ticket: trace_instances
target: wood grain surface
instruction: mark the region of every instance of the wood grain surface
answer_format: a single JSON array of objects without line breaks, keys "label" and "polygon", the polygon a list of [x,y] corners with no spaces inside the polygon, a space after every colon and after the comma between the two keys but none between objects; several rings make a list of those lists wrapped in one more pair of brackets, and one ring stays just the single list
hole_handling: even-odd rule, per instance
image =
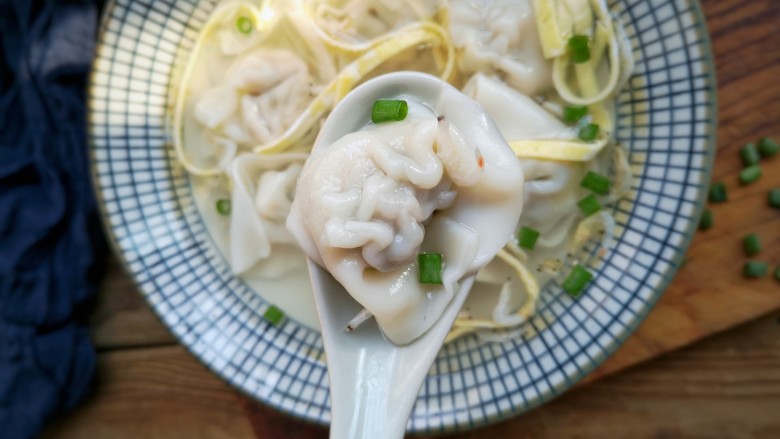
[{"label": "wood grain surface", "polygon": [[[780,210],[767,207],[767,189],[780,186],[780,156],[762,163],[763,179],[743,188],[736,179],[741,167],[738,151],[742,145],[766,135],[780,136],[780,0],[703,0],[703,6],[713,41],[718,80],[719,126],[714,180],[727,183],[730,202],[711,206],[716,221],[713,229],[697,234],[688,254],[688,261],[646,321],[628,341],[582,385],[545,406],[507,422],[450,437],[533,438],[780,438],[780,283],[770,278],[745,280],[740,271],[745,260],[740,239],[749,232],[760,233],[765,249],[759,257],[776,266],[780,263]],[[227,386],[179,346],[150,310],[118,263],[114,261],[104,282],[92,320],[94,338],[99,350],[98,381],[95,393],[83,407],[54,423],[44,436],[48,438],[327,438],[326,429],[296,421],[254,402]],[[748,321],[752,322],[674,353],[670,352]]]}]

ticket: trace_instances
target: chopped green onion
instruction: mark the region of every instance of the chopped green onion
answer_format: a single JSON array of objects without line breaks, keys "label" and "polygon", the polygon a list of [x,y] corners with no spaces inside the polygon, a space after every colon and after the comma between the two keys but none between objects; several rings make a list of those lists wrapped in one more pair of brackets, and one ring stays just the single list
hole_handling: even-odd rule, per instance
[{"label": "chopped green onion", "polygon": [[748,143],[740,149],[740,155],[744,166],[751,166],[759,163],[761,157],[754,143]]},{"label": "chopped green onion", "polygon": [[563,119],[568,125],[573,125],[580,121],[587,113],[588,109],[586,106],[564,106]]},{"label": "chopped green onion", "polygon": [[702,214],[699,224],[699,230],[705,230],[710,229],[713,225],[714,221],[713,220],[713,216],[711,210],[705,209]]},{"label": "chopped green onion", "polygon": [[241,33],[247,35],[252,32],[254,27],[252,21],[248,17],[244,16],[240,16],[236,22],[237,30]]},{"label": "chopped green onion", "polygon": [[775,270],[774,275],[775,279],[779,281],[780,281],[780,266],[778,266]]},{"label": "chopped green onion", "polygon": [[579,207],[583,213],[586,217],[592,215],[597,212],[601,209],[601,205],[595,195],[592,194],[582,199],[577,203]]},{"label": "chopped green onion", "polygon": [[579,139],[585,142],[591,142],[595,141],[598,135],[599,131],[599,125],[590,123],[580,128],[578,135]]},{"label": "chopped green onion", "polygon": [[224,215],[229,215],[231,211],[231,201],[228,199],[219,199],[216,203],[216,209],[219,214]]},{"label": "chopped green onion", "polygon": [[587,36],[581,35],[575,35],[570,38],[567,43],[572,61],[578,64],[584,63],[590,60],[589,40]]},{"label": "chopped green onion", "polygon": [[760,153],[763,157],[770,157],[776,155],[780,150],[780,146],[773,138],[767,137],[763,137],[759,142],[758,149]]},{"label": "chopped green onion", "polygon": [[751,278],[760,278],[766,275],[768,268],[768,263],[761,261],[749,261],[744,265],[743,272],[744,276]]},{"label": "chopped green onion", "polygon": [[768,202],[770,206],[776,208],[780,208],[780,188],[774,188],[769,191],[768,200]]},{"label": "chopped green onion", "polygon": [[264,313],[263,318],[274,326],[278,326],[283,320],[286,314],[280,309],[274,305],[270,305]]},{"label": "chopped green onion", "polygon": [[539,231],[526,227],[521,227],[518,238],[518,245],[522,248],[529,250],[533,250],[536,244],[537,240],[540,235]]},{"label": "chopped green onion", "polygon": [[593,279],[593,274],[577,263],[562,284],[563,289],[571,296],[575,298],[580,297],[586,285]]},{"label": "chopped green onion", "polygon": [[725,184],[721,182],[717,182],[712,184],[710,188],[709,195],[709,201],[713,203],[718,203],[727,201],[728,198]]},{"label": "chopped green onion", "polygon": [[758,235],[753,233],[743,238],[743,244],[745,252],[748,256],[752,256],[760,253],[761,249],[761,244],[760,239]]},{"label": "chopped green onion", "polygon": [[580,186],[593,192],[600,195],[606,195],[609,193],[611,182],[607,177],[597,173],[589,171],[580,182]]},{"label": "chopped green onion", "polygon": [[394,121],[401,121],[405,119],[408,113],[408,105],[406,101],[402,100],[377,100],[374,104],[372,111],[372,120],[374,123],[378,123]]},{"label": "chopped green onion", "polygon": [[437,253],[419,253],[418,258],[419,282],[423,284],[442,284],[442,271],[443,267],[442,260],[442,255]]},{"label": "chopped green onion", "polygon": [[743,169],[739,174],[739,179],[742,184],[749,184],[754,182],[758,180],[762,175],[762,171],[759,165],[754,165]]}]

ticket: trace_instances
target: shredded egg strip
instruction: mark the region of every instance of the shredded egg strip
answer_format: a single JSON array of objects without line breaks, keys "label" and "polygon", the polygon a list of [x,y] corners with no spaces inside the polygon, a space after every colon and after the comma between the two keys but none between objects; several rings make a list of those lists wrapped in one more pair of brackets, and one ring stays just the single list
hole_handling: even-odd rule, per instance
[{"label": "shredded egg strip", "polygon": [[[599,0],[591,0],[587,3],[580,0],[534,0],[537,24],[544,53],[547,58],[555,58],[553,68],[553,81],[556,89],[563,99],[572,104],[588,106],[594,123],[598,124],[603,133],[611,133],[615,125],[603,102],[616,91],[621,75],[620,49],[610,16],[605,4]],[[593,159],[609,142],[609,135],[602,135],[596,142],[588,143],[576,140],[554,139],[516,140],[507,142],[518,157],[527,158],[584,162]],[[572,91],[566,79],[566,72],[571,60],[565,49],[567,39],[574,34],[593,34],[592,55],[590,61],[574,66],[577,83],[581,96]],[[609,53],[609,78],[606,86],[601,90],[596,73],[607,49]],[[594,11],[598,20],[593,32]]]},{"label": "shredded egg strip", "polygon": [[[612,20],[606,7],[600,0],[591,0],[590,3],[598,18],[597,27],[592,53],[592,60],[576,66],[575,70],[578,77],[584,74],[588,76],[593,75],[593,81],[584,83],[579,79],[580,95],[571,90],[566,80],[566,74],[571,61],[567,52],[555,58],[553,66],[553,82],[556,89],[563,99],[570,103],[583,106],[592,105],[602,101],[614,93],[617,89],[620,78],[620,50],[616,34],[613,28]],[[606,85],[600,91],[595,77],[595,72],[598,65],[596,61],[600,61],[605,48],[609,51],[609,77]],[[588,89],[582,89],[585,84]],[[581,7],[588,7],[583,4]]]},{"label": "shredded egg strip", "polygon": [[[283,151],[305,135],[324,114],[335,105],[362,80],[364,76],[389,59],[410,48],[426,44],[430,44],[443,47],[448,55],[441,75],[445,80],[451,77],[454,66],[454,48],[445,30],[439,26],[431,23],[415,23],[369,44],[363,55],[342,70],[320,94],[316,96],[304,111],[287,129],[279,138],[268,143],[255,146],[252,150],[257,153],[269,154]],[[249,4],[233,3],[218,7],[204,27],[196,42],[195,48],[183,76],[177,95],[177,101],[174,116],[174,148],[180,163],[192,174],[200,176],[214,176],[223,173],[223,168],[220,164],[212,168],[204,168],[196,165],[190,161],[184,149],[183,133],[184,106],[186,98],[186,86],[189,82],[204,42],[225,15],[240,10],[251,16],[253,23],[260,23],[263,19],[261,11]],[[338,49],[340,44],[332,38],[323,41]],[[353,47],[346,51],[354,52],[361,48]]]},{"label": "shredded egg strip", "polygon": [[394,33],[393,37],[381,42],[345,68],[310,104],[298,119],[276,140],[253,148],[254,152],[268,154],[282,151],[306,134],[311,128],[328,110],[334,106],[361,81],[365,75],[386,61],[407,49],[428,43],[446,45],[448,53],[448,59],[442,76],[449,77],[454,66],[454,49],[445,35],[445,31],[438,26],[428,23],[421,23],[408,26]]},{"label": "shredded egg strip", "polygon": [[262,12],[252,5],[244,3],[226,3],[218,6],[212,14],[197,39],[191,56],[182,76],[176,95],[176,103],[174,111],[174,122],[173,139],[174,149],[179,162],[187,171],[194,175],[203,176],[214,176],[224,173],[224,160],[221,160],[214,168],[203,168],[191,163],[184,149],[183,138],[183,131],[184,109],[187,96],[187,86],[190,82],[195,66],[195,62],[199,57],[205,41],[209,37],[225,16],[240,11],[250,15],[257,31],[256,23],[263,23],[265,19]]},{"label": "shredded egg strip", "polygon": [[488,319],[474,319],[468,316],[458,315],[448,336],[449,340],[456,338],[466,333],[479,329],[504,329],[518,326],[524,322],[533,315],[539,298],[540,290],[538,283],[528,268],[518,258],[505,248],[498,252],[497,257],[509,265],[523,285],[527,295],[522,306],[514,313],[522,318],[521,322],[514,324],[502,324],[494,320]]}]

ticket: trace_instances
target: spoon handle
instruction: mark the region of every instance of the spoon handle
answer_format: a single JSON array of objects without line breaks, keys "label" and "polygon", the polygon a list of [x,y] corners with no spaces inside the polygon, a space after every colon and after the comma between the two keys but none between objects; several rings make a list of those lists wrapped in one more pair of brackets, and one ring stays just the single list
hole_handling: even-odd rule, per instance
[{"label": "spoon handle", "polygon": [[474,276],[469,276],[462,281],[457,292],[437,323],[418,339],[406,345],[397,346],[386,340],[374,320],[367,321],[354,331],[348,334],[342,328],[361,308],[329,273],[310,261],[309,266],[319,316],[321,321],[326,352],[331,396],[331,422],[330,439],[399,439],[403,437],[407,423],[421,386],[474,281]]}]

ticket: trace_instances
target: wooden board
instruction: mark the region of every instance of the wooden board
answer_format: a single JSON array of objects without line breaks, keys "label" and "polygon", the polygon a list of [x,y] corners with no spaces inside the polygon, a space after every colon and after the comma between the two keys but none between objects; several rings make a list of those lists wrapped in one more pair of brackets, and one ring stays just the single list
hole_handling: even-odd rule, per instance
[{"label": "wooden board", "polygon": [[[512,420],[474,431],[447,436],[452,439],[503,438],[546,439],[591,439],[614,438],[650,439],[668,438],[679,439],[705,438],[710,439],[775,439],[780,437],[780,419],[776,416],[780,401],[780,312],[769,316],[666,357],[573,390],[536,410]],[[154,348],[114,350],[100,354],[98,389],[95,396],[76,412],[53,425],[45,435],[45,439],[142,438],[327,439],[327,430],[288,417],[239,395],[201,365],[179,345]]]},{"label": "wooden board", "polygon": [[[719,87],[719,126],[714,180],[728,184],[730,202],[711,207],[715,217],[715,228],[697,234],[688,254],[688,261],[646,321],[618,352],[585,380],[592,381],[780,309],[780,283],[773,279],[745,280],[740,273],[745,259],[741,246],[741,238],[752,231],[760,234],[765,248],[760,257],[776,266],[780,263],[780,210],[768,208],[766,198],[769,187],[780,187],[780,155],[762,164],[764,175],[758,183],[741,188],[736,177],[741,168],[738,151],[743,144],[768,134],[780,138],[780,49],[776,33],[780,20],[780,2],[773,0],[703,0],[703,5],[713,40]],[[55,428],[49,437],[267,437],[304,438],[325,437],[324,430],[291,420],[240,395],[225,386],[184,351],[157,320],[116,261],[104,283],[92,321],[95,341],[102,353],[100,360],[101,379],[95,398],[74,417]],[[457,437],[515,437],[519,431],[530,437],[693,437],[780,437],[779,422],[761,408],[768,406],[780,407],[778,348],[754,351],[754,333],[747,329],[727,346],[715,343],[676,360],[638,369],[576,391],[530,414],[471,435]],[[759,326],[776,341],[780,338],[780,326],[769,329],[773,321]],[[629,434],[642,423],[648,423],[648,434]],[[680,408],[691,414],[692,418],[680,418]],[[90,428],[111,435],[90,434]],[[138,427],[149,422],[153,427]]]}]

